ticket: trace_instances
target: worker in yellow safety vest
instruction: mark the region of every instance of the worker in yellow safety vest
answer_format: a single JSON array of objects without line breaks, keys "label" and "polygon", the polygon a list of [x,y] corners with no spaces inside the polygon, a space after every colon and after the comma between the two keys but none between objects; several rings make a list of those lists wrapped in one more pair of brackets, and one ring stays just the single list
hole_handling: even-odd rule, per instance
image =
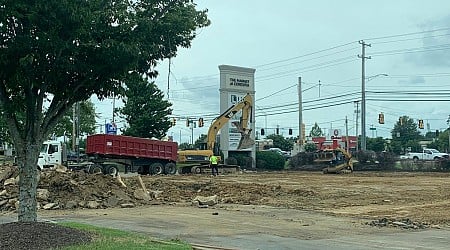
[{"label": "worker in yellow safety vest", "polygon": [[214,176],[215,176],[219,174],[218,169],[218,159],[215,155],[211,155],[210,160],[210,165],[213,177]]}]

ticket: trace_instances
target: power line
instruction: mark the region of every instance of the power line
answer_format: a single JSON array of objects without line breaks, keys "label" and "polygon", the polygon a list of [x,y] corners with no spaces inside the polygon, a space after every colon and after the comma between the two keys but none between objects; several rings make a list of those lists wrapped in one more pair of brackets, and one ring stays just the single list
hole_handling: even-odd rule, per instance
[{"label": "power line", "polygon": [[417,32],[406,33],[395,35],[384,36],[380,37],[376,37],[363,39],[364,40],[379,40],[383,39],[399,37],[415,35],[420,34],[429,33],[433,32],[440,31],[450,30],[450,27],[445,27],[447,28],[441,28],[432,30]]}]

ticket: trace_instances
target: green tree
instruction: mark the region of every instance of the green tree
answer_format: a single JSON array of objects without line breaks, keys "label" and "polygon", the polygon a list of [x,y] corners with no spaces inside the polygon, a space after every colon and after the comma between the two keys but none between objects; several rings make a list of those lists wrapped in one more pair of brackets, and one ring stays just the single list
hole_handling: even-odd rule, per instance
[{"label": "green tree", "polygon": [[37,217],[36,191],[38,174],[36,168],[39,150],[43,142],[74,103],[87,100],[94,94],[101,99],[120,93],[128,79],[146,74],[150,78],[157,77],[156,64],[163,59],[175,56],[178,47],[189,47],[197,29],[209,25],[207,10],[197,11],[194,3],[189,0],[138,0],[134,1],[116,0],[65,1],[55,0],[4,0],[0,5],[0,105],[17,154],[17,158],[20,175],[19,182],[19,201],[18,218],[19,222],[36,221]]},{"label": "green tree", "polygon": [[311,137],[320,137],[324,135],[322,130],[317,123],[317,121],[311,129],[310,134]]},{"label": "green tree", "polygon": [[126,120],[128,126],[121,131],[124,135],[149,138],[156,138],[160,139],[165,136],[168,130],[171,126],[171,121],[169,116],[172,112],[171,108],[172,104],[164,99],[164,94],[154,83],[150,83],[145,79],[139,76],[136,76],[127,81],[127,88],[125,91],[125,97],[123,98],[124,106],[121,108],[117,109],[120,116]]},{"label": "green tree", "polygon": [[178,146],[178,149],[181,150],[192,149],[192,145],[186,142],[182,142],[184,143],[180,143]]},{"label": "green tree", "polygon": [[[94,134],[95,130],[96,120],[95,107],[91,100],[87,100],[80,103],[80,134]],[[73,131],[73,123],[74,125],[73,116],[73,111],[76,104],[69,108],[62,118],[56,125],[54,131],[53,129],[53,134],[58,137],[66,135],[71,138]]]},{"label": "green tree", "polygon": [[273,141],[273,147],[279,148],[284,151],[291,151],[293,147],[294,143],[294,139],[287,139],[285,138],[281,135],[271,134],[273,135],[269,135],[265,138],[270,139],[274,140]]},{"label": "green tree", "polygon": [[411,147],[412,151],[416,151],[420,150],[419,139],[421,138],[420,133],[418,130],[418,127],[415,121],[407,116],[402,116],[399,120],[394,126],[391,132],[392,137],[392,141],[391,143],[393,151],[396,153],[404,152],[408,147]]},{"label": "green tree", "polygon": [[367,150],[371,150],[377,152],[381,152],[385,150],[385,146],[386,142],[382,137],[378,137],[376,138],[368,138],[367,141]]},{"label": "green tree", "polygon": [[199,149],[206,149],[207,139],[207,135],[205,134],[201,134],[198,139],[194,142],[194,148]]},{"label": "green tree", "polygon": [[305,151],[308,152],[314,152],[318,150],[316,149],[318,149],[316,144],[314,143],[306,143],[304,146]]}]

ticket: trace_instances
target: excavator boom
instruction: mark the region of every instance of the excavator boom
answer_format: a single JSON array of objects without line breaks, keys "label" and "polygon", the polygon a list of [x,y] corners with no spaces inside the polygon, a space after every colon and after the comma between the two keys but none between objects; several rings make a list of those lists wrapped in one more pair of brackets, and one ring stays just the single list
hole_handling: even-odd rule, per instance
[{"label": "excavator boom", "polygon": [[252,147],[254,144],[254,140],[250,138],[251,133],[251,129],[248,128],[248,123],[251,122],[252,114],[252,98],[250,94],[246,94],[241,101],[235,104],[229,108],[227,110],[214,120],[208,131],[207,138],[207,148],[213,151],[216,138],[216,136],[221,128],[234,116],[237,112],[242,111],[242,115],[239,122],[233,122],[233,125],[237,128],[241,135],[241,138],[237,149],[243,149]]}]

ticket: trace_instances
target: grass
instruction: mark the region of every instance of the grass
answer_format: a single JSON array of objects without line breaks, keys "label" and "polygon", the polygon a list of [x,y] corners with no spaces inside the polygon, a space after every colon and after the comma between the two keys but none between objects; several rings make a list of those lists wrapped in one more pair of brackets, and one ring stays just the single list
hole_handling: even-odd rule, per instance
[{"label": "grass", "polygon": [[89,232],[92,236],[92,242],[86,244],[61,248],[65,250],[78,250],[97,249],[102,250],[143,249],[157,249],[170,250],[193,249],[189,244],[177,240],[167,241],[163,241],[151,238],[143,234],[135,233],[114,229],[103,228],[79,223],[69,222],[61,223],[61,225]]}]

